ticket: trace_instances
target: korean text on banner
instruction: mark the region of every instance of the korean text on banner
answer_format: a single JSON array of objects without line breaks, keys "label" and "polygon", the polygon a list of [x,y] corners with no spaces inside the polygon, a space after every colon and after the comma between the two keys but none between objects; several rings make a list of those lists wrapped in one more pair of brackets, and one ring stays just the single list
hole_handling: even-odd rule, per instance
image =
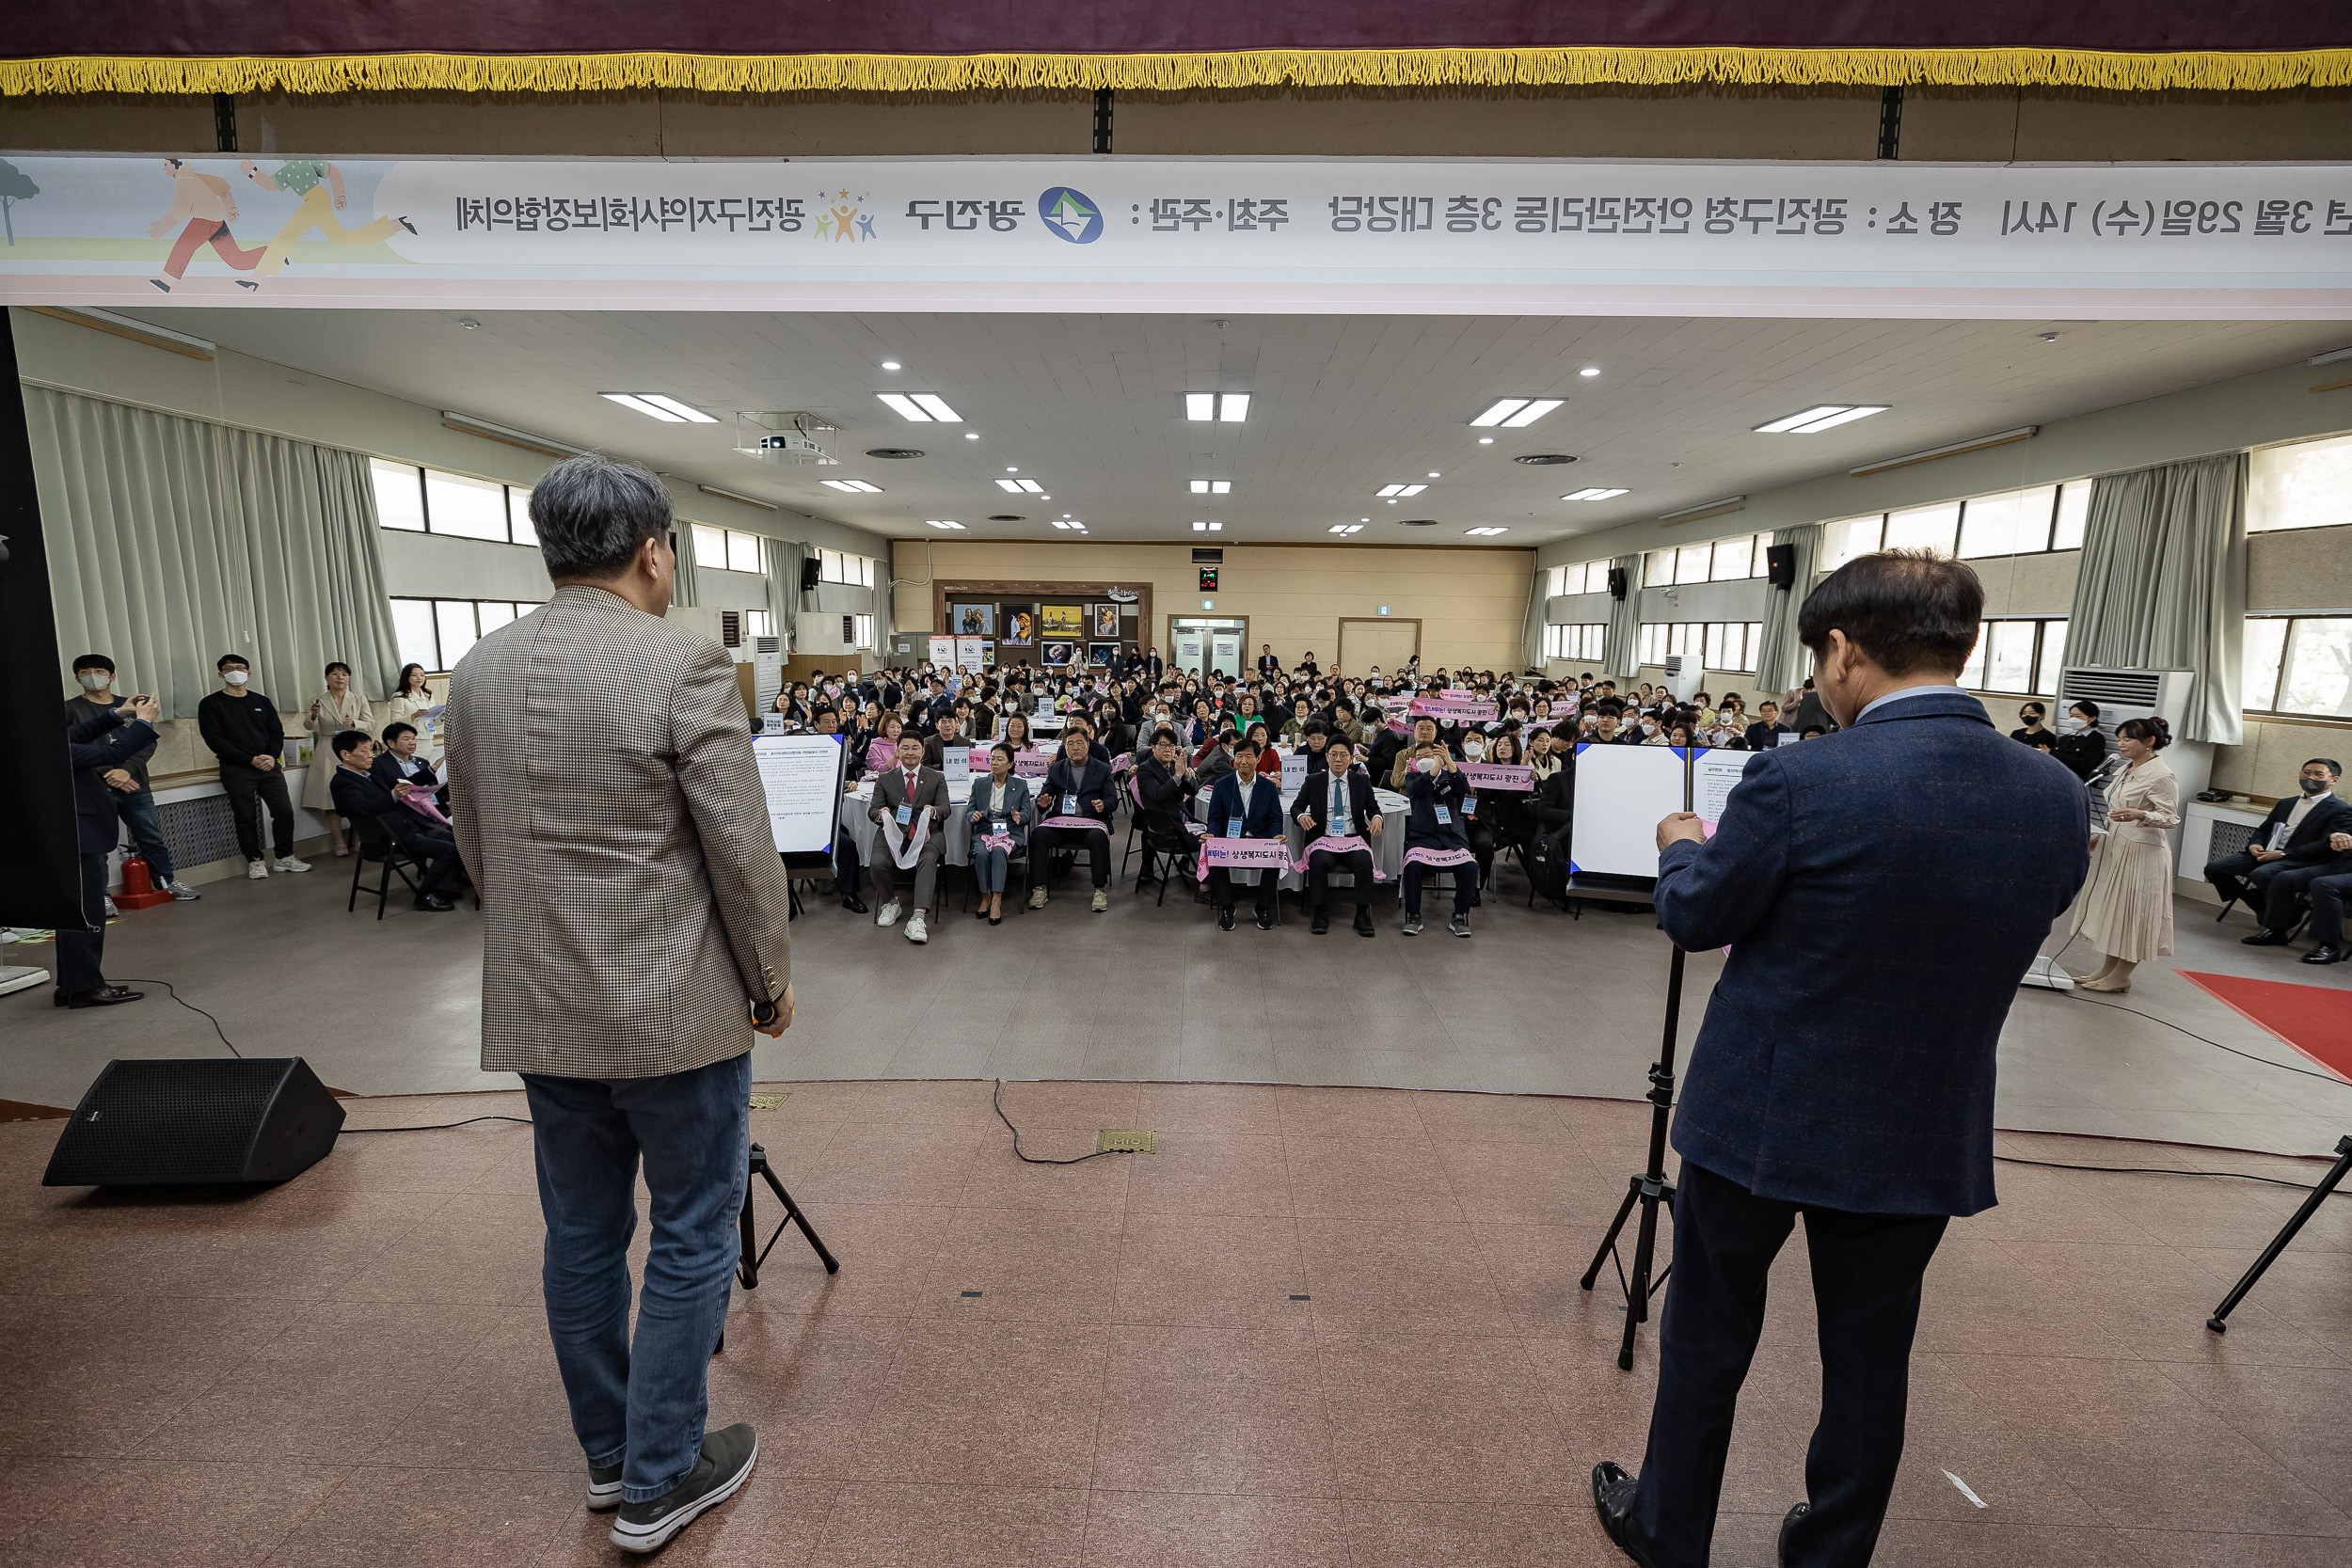
[{"label": "korean text on banner", "polygon": [[840,807],[843,742],[832,736],[757,736],[752,745],[766,800],[775,847],[780,853],[830,854]]}]

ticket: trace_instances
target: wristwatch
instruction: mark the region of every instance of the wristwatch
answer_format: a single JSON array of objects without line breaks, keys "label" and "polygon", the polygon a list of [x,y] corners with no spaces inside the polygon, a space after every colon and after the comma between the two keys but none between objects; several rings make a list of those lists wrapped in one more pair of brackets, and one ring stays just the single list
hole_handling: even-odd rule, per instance
[{"label": "wristwatch", "polygon": [[779,1015],[779,1003],[770,1000],[763,1000],[754,1004],[751,1012],[752,1020],[756,1027],[765,1027],[773,1023]]}]

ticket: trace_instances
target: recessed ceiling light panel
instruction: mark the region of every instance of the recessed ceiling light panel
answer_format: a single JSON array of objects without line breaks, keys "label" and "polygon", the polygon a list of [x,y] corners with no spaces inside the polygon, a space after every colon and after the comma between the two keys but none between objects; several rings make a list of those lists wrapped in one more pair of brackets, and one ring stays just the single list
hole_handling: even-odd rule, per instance
[{"label": "recessed ceiling light panel", "polygon": [[1503,420],[1526,406],[1531,400],[1523,398],[1506,398],[1498,400],[1470,421],[1472,427],[1487,427],[1501,425]]},{"label": "recessed ceiling light panel", "polygon": [[1553,399],[1534,399],[1504,420],[1503,426],[1510,428],[1523,428],[1532,424],[1562,405],[1565,400]]},{"label": "recessed ceiling light panel", "polygon": [[1467,536],[1487,536],[1498,535],[1507,531],[1506,528],[1500,526],[1482,526],[1466,530]]},{"label": "recessed ceiling light panel", "polygon": [[712,417],[664,395],[620,392],[606,392],[599,395],[611,401],[664,422],[717,422]]},{"label": "recessed ceiling light panel", "polygon": [[963,531],[966,526],[959,521],[951,520],[927,520],[927,526],[945,531]]},{"label": "recessed ceiling light panel", "polygon": [[828,479],[821,482],[826,486],[847,493],[866,494],[880,493],[881,487],[861,480]]},{"label": "recessed ceiling light panel", "polygon": [[1889,405],[1820,404],[1753,427],[1756,434],[1812,434],[1888,410]]},{"label": "recessed ceiling light panel", "polygon": [[1626,487],[1589,486],[1563,496],[1561,499],[1571,501],[1590,501],[1605,499],[1629,493]]},{"label": "recessed ceiling light panel", "polygon": [[931,419],[939,422],[961,422],[961,417],[938,395],[928,393],[914,393],[912,400]]}]

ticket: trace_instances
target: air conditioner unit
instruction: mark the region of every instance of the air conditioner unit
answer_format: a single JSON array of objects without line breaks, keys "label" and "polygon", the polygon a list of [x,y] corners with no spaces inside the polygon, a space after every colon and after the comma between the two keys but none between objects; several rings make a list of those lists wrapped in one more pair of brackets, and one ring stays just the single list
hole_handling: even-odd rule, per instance
[{"label": "air conditioner unit", "polygon": [[1702,657],[1696,655],[1668,655],[1665,660],[1666,684],[1678,703],[1689,703],[1700,689],[1703,681]]}]

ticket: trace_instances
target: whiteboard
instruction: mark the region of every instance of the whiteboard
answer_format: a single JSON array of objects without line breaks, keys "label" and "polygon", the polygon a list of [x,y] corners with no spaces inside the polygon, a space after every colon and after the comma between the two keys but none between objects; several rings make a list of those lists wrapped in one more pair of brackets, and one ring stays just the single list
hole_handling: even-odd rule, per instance
[{"label": "whiteboard", "polygon": [[782,855],[830,856],[841,803],[844,746],[838,736],[811,735],[755,737],[753,747],[776,849]]},{"label": "whiteboard", "polygon": [[1569,858],[1570,873],[1657,878],[1656,827],[1661,819],[1684,808],[1684,752],[1678,748],[1584,742],[1576,748],[1575,800]]}]

